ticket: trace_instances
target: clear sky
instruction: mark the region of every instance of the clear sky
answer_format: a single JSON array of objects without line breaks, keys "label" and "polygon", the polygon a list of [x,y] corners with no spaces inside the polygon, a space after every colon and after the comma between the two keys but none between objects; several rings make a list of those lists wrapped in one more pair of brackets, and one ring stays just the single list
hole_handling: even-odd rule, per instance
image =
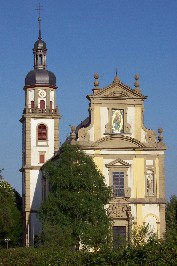
[{"label": "clear sky", "polygon": [[[133,88],[135,73],[140,74],[140,86],[143,94],[149,96],[145,103],[145,127],[157,130],[161,126],[164,130],[164,141],[168,147],[165,163],[166,189],[167,199],[173,194],[177,194],[177,85],[177,0],[171,0],[67,0],[42,0],[43,9],[41,13],[42,21],[42,36],[47,45],[48,50],[47,57],[47,68],[55,73],[58,87],[57,94],[57,102],[62,116],[60,126],[60,139],[62,143],[70,130],[69,124],[76,125],[86,118],[88,114],[88,103],[86,95],[91,93],[94,81],[93,74],[98,71],[100,78],[100,87],[104,87],[112,83],[115,73],[115,69],[118,68],[118,75],[122,82]],[[0,168],[4,168],[4,178],[21,193],[21,174],[19,170],[21,166],[21,137],[22,133],[20,121],[25,101],[23,87],[26,74],[33,68],[33,59],[32,48],[38,36],[38,12],[34,9],[38,7],[39,0],[19,0],[15,1],[9,0],[1,1],[0,16],[0,111]]]}]

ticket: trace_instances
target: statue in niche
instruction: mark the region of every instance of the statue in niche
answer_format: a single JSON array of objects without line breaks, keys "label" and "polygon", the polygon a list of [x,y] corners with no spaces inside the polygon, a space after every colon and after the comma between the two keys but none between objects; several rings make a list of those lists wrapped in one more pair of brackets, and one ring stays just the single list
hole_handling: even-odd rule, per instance
[{"label": "statue in niche", "polygon": [[153,171],[149,171],[151,170],[147,171],[146,176],[146,191],[148,196],[154,196],[154,175]]}]

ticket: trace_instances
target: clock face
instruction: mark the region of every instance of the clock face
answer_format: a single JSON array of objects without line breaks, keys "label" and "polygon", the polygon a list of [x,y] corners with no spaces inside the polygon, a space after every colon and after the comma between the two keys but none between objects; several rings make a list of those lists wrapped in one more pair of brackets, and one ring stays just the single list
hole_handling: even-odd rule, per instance
[{"label": "clock face", "polygon": [[43,90],[39,90],[38,94],[39,96],[39,97],[43,98],[46,97],[46,92]]}]

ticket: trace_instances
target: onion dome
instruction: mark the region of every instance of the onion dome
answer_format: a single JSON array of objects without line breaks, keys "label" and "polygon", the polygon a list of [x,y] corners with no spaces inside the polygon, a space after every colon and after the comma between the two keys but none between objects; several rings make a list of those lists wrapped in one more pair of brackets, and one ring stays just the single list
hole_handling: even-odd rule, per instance
[{"label": "onion dome", "polygon": [[35,69],[31,71],[27,74],[27,75],[25,79],[25,84],[26,86],[31,85],[44,85],[55,86],[56,84],[56,78],[54,74],[52,72],[45,69]]}]

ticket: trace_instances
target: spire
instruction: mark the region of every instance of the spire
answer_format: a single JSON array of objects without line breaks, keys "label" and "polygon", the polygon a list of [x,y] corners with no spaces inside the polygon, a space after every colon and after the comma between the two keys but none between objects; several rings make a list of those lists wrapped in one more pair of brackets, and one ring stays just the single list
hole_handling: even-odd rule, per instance
[{"label": "spire", "polygon": [[42,39],[41,34],[41,23],[40,23],[42,19],[41,18],[40,13],[43,7],[40,5],[40,2],[38,8],[34,9],[38,11],[39,11],[38,21],[39,29],[39,34],[38,39],[41,40]]},{"label": "spire", "polygon": [[41,32],[41,23],[40,23],[42,19],[39,17],[38,16],[39,28],[39,34],[38,39],[41,40],[42,39]]},{"label": "spire", "polygon": [[46,69],[46,54],[47,50],[46,47],[46,43],[42,40],[41,29],[41,20],[40,14],[42,7],[39,2],[39,6],[36,10],[40,11],[39,12],[38,21],[38,29],[39,31],[38,36],[38,40],[35,42],[33,50],[34,58],[34,68],[37,69]]}]

